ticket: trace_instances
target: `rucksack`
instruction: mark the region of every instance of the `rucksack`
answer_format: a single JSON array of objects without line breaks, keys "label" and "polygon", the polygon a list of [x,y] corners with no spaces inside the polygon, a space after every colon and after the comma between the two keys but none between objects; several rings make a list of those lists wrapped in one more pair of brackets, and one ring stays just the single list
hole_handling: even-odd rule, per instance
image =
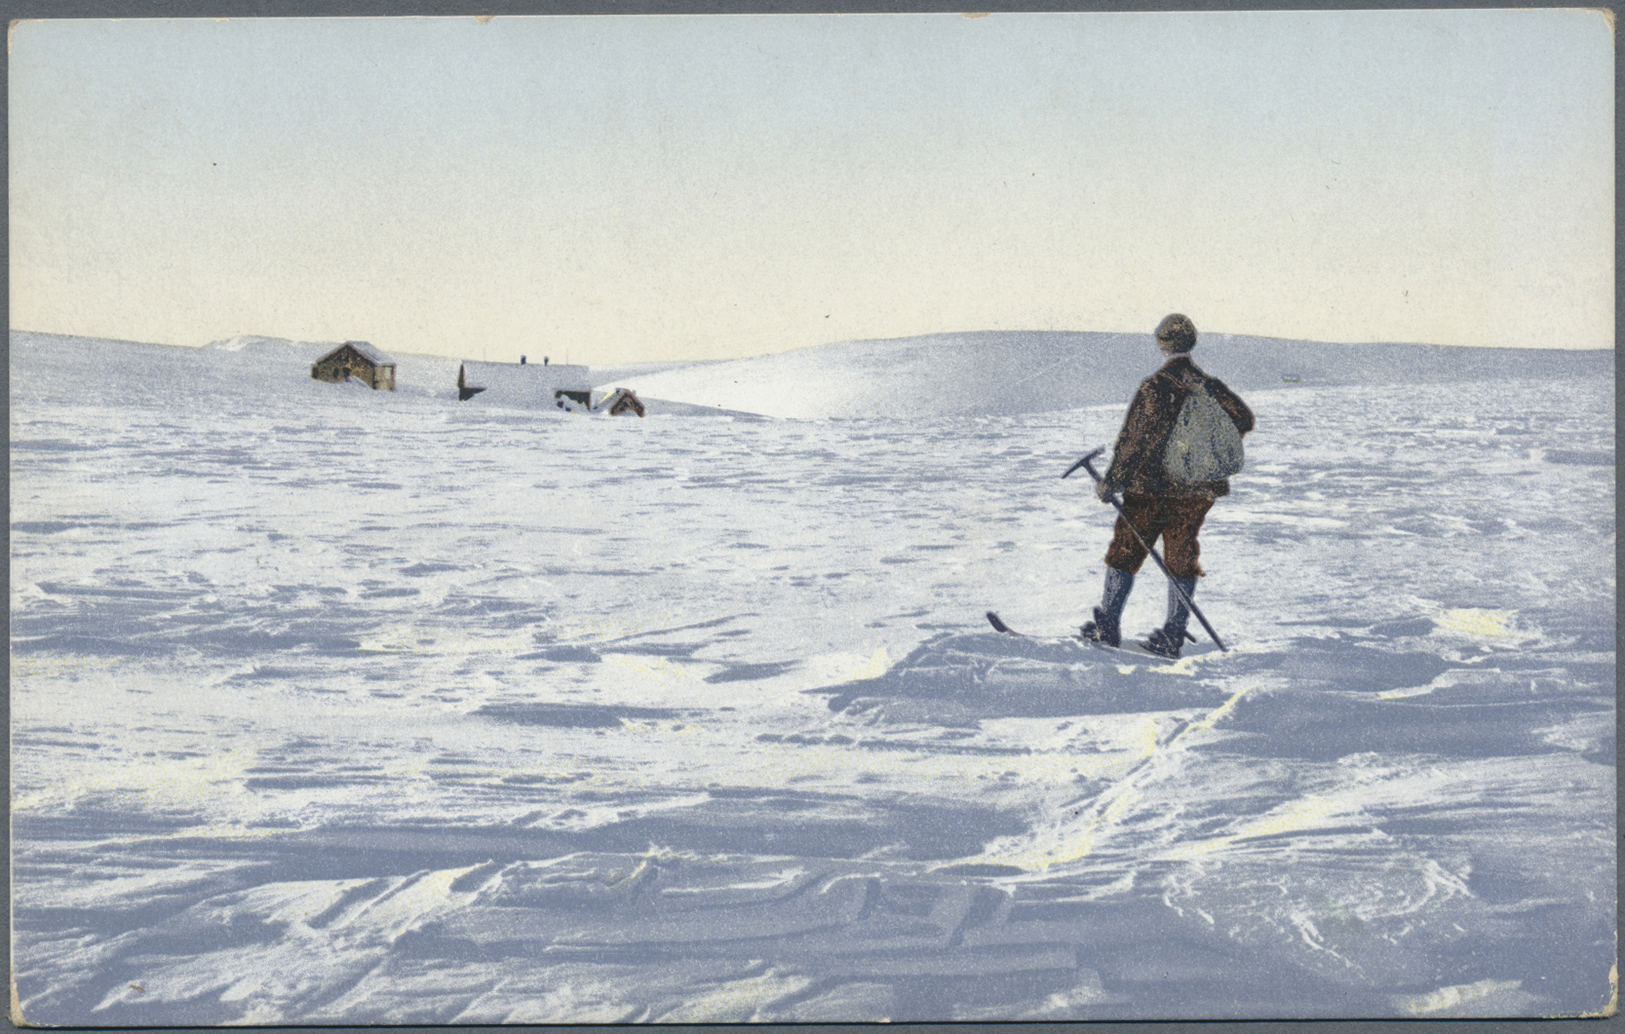
[{"label": "rucksack", "polygon": [[1244,461],[1242,437],[1230,415],[1207,391],[1204,384],[1198,383],[1180,409],[1164,451],[1163,464],[1168,478],[1176,483],[1196,484],[1221,480],[1242,471]]}]

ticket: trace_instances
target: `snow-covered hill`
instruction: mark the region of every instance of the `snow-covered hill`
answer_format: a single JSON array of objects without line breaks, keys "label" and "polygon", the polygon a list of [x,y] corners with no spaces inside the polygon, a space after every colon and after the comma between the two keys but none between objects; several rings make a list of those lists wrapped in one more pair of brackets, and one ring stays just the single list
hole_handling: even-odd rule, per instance
[{"label": "snow-covered hill", "polygon": [[[239,335],[196,348],[12,330],[9,345],[14,358],[36,374],[35,384],[71,386],[77,395],[124,390],[146,397],[155,392],[244,393],[277,400],[320,400],[354,387],[311,381],[310,364],[342,342],[310,342],[257,335]],[[382,348],[397,364],[397,397],[457,401],[458,358],[397,352]],[[647,363],[594,368],[591,373],[617,384],[688,365],[683,363]],[[476,397],[469,409],[506,408],[488,398]],[[389,393],[376,393],[372,405],[390,406]],[[688,407],[656,404],[655,412],[687,411]],[[83,376],[89,370],[103,370],[98,376]]]},{"label": "snow-covered hill", "polygon": [[[634,384],[640,395],[781,417],[804,418],[881,416],[914,419],[938,416],[1004,415],[1058,410],[1128,400],[1136,385],[1163,361],[1150,335],[1037,332],[987,332],[830,344],[765,356],[680,369],[642,377]],[[1194,357],[1202,367],[1240,391],[1273,388],[1288,382],[1306,385],[1435,383],[1522,378],[1602,376],[1612,369],[1612,353],[1463,348],[1417,345],[1347,345],[1211,334],[1202,338]]]},{"label": "snow-covered hill", "polygon": [[[1144,341],[1059,377],[990,365],[971,341],[934,366],[916,342],[879,361],[852,345],[748,364],[791,363],[830,397],[852,400],[855,371],[914,385],[880,420],[591,419],[457,404],[454,361],[402,357],[396,394],[311,381],[307,346],[271,341],[195,350],[13,334],[10,355],[12,972],[20,1020],[113,1028],[180,1025],[1527,1016],[1576,1015],[1607,1007],[1616,952],[1614,387],[1606,357],[1538,356],[1541,368],[1483,384],[1484,365],[1441,360],[1433,380],[1345,362],[1349,383],[1315,383],[1315,367],[1222,369],[1259,416],[1245,469],[1204,527],[1200,604],[1234,651],[1198,646],[1175,665],[1102,652],[1065,639],[1095,601],[1113,514],[1062,469],[1116,432],[1123,394],[1157,359]],[[1105,398],[1095,407],[1000,413],[1017,386]],[[1143,634],[1161,620],[1164,594],[1149,566],[1129,602],[1125,630]],[[995,635],[982,617],[989,607],[1045,640]]]},{"label": "snow-covered hill", "polygon": [[[829,344],[747,359],[699,363],[651,363],[582,369],[599,396],[623,386],[635,390],[653,415],[698,415],[705,412],[806,419],[855,418],[921,419],[1038,413],[1123,402],[1162,360],[1149,335],[1037,332],[987,332]],[[1201,366],[1240,391],[1312,386],[1486,382],[1520,380],[1612,378],[1612,353],[1401,345],[1342,345],[1229,335],[1204,336],[1195,356]],[[302,398],[324,398],[334,386],[308,383],[309,364],[336,345],[241,334],[198,349],[13,332],[11,346],[39,363],[67,370],[109,361],[122,364],[131,383],[186,385],[205,391],[249,384],[259,393]],[[455,400],[459,359],[390,353],[397,362],[397,394]],[[548,410],[553,407],[505,404],[501,392],[486,392],[464,403],[469,411],[510,408]]]}]

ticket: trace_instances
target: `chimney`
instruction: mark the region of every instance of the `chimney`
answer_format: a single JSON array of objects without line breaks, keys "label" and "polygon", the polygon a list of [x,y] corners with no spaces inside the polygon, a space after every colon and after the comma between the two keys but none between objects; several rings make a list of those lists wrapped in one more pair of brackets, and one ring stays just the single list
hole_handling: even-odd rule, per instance
[{"label": "chimney", "polygon": [[522,354],[519,361],[521,366],[526,364],[526,356]]}]

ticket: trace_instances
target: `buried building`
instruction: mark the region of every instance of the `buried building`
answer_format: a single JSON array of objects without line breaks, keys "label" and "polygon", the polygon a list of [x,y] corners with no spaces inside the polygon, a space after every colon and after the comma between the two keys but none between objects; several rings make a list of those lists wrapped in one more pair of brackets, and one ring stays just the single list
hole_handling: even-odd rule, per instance
[{"label": "buried building", "polygon": [[342,345],[318,359],[311,368],[312,379],[330,382],[342,382],[355,379],[375,390],[395,391],[396,361],[364,341],[347,341]]},{"label": "buried building", "polygon": [[632,413],[641,418],[645,416],[646,407],[632,390],[624,388],[618,388],[596,408],[601,409],[611,416],[617,416]]},{"label": "buried building", "polygon": [[577,365],[528,364],[523,357],[518,364],[465,360],[460,364],[457,383],[459,401],[468,401],[478,396],[480,401],[489,404],[528,408],[554,407],[558,399],[566,395],[588,397],[591,391],[588,367]]}]

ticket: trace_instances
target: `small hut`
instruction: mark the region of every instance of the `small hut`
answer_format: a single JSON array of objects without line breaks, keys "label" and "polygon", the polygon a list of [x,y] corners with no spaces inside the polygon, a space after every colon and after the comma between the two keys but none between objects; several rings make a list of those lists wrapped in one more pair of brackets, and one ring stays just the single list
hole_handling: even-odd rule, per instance
[{"label": "small hut", "polygon": [[376,390],[395,391],[396,362],[366,341],[347,341],[342,345],[318,359],[311,368],[312,379],[330,382],[343,382],[353,378]]},{"label": "small hut", "polygon": [[486,386],[468,384],[466,380],[466,365],[460,365],[457,384],[459,401],[466,401],[483,391],[487,390]]},{"label": "small hut", "polygon": [[645,406],[632,390],[624,388],[618,388],[601,406],[609,416],[618,416],[628,413],[632,413],[641,418],[645,416]]}]

